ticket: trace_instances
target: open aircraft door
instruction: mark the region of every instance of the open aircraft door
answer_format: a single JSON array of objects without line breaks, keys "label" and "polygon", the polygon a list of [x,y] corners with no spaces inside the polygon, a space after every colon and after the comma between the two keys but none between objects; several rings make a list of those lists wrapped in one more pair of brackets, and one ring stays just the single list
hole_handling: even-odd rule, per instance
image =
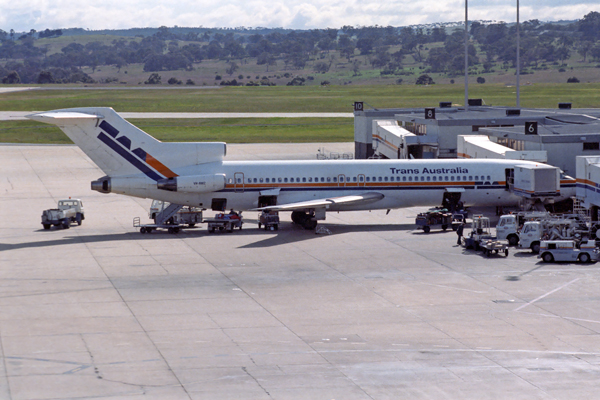
[{"label": "open aircraft door", "polygon": [[244,191],[244,184],[245,186],[244,179],[244,174],[240,172],[236,172],[235,174],[234,172],[234,192],[239,193],[243,193]]}]

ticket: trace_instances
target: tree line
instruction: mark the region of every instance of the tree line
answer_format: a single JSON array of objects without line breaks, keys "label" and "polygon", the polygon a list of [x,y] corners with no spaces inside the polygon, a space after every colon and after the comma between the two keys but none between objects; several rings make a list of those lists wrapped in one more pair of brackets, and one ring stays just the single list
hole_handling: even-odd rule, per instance
[{"label": "tree line", "polygon": [[[440,26],[429,29],[408,27],[384,27],[380,26],[360,27],[344,26],[339,29],[323,29],[262,32],[249,30],[223,30],[176,33],[166,27],[161,27],[151,36],[115,39],[111,43],[91,42],[84,45],[74,42],[63,47],[60,51],[49,54],[49,40],[62,35],[62,30],[31,31],[16,38],[13,30],[7,32],[0,30],[0,78],[3,83],[57,83],[78,82],[91,83],[95,80],[81,70],[87,66],[94,71],[101,66],[115,66],[118,70],[130,64],[143,64],[144,72],[155,72],[177,70],[192,70],[194,65],[208,59],[228,61],[232,70],[238,59],[241,63],[253,62],[267,67],[281,62],[286,69],[305,69],[310,61],[313,72],[328,72],[332,62],[329,53],[334,51],[352,65],[356,74],[360,73],[360,67],[356,60],[359,55],[366,59],[373,69],[379,69],[382,75],[401,75],[406,57],[412,57],[415,62],[422,63],[424,71],[457,75],[464,72],[464,29],[453,30]],[[548,23],[532,20],[520,24],[522,70],[543,68],[544,63],[564,63],[575,51],[586,61],[600,61],[600,12],[590,12],[578,21],[566,24]],[[473,21],[469,26],[470,39],[468,48],[469,65],[482,68],[483,72],[493,72],[495,68],[514,68],[516,61],[515,25],[500,23],[485,24]],[[43,44],[39,44],[40,39],[46,39]]]}]

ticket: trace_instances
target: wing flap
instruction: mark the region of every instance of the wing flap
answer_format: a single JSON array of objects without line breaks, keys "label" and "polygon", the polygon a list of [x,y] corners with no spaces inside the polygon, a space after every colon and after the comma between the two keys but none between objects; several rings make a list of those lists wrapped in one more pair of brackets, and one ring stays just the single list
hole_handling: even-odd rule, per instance
[{"label": "wing flap", "polygon": [[266,210],[273,211],[296,211],[320,208],[324,208],[327,209],[337,205],[343,206],[350,205],[362,204],[381,200],[384,196],[383,194],[375,192],[363,193],[365,194],[335,197],[312,200],[301,202],[270,206],[254,209],[258,211]]}]

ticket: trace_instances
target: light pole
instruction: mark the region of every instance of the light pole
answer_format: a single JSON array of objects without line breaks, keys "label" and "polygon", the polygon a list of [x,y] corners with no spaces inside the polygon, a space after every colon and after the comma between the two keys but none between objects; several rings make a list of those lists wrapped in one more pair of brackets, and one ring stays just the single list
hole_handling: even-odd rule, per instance
[{"label": "light pole", "polygon": [[516,34],[517,32],[516,49],[516,64],[517,62],[516,71],[516,95],[517,97],[516,102],[516,106],[520,108],[520,35],[519,12],[519,0],[517,0],[517,23],[516,27],[517,29]]},{"label": "light pole", "polygon": [[468,110],[469,105],[468,104],[468,41],[469,37],[468,28],[468,0],[465,0],[465,97],[464,102],[465,106],[465,110]]}]

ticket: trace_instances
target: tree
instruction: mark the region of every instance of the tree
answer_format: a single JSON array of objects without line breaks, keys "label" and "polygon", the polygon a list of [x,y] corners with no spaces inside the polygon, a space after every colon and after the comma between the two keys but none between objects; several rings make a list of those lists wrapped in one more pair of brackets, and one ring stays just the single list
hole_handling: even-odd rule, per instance
[{"label": "tree", "polygon": [[424,75],[419,76],[416,81],[416,85],[426,85],[435,84],[435,83],[432,78],[428,75],[426,74],[422,74]]},{"label": "tree", "polygon": [[50,71],[44,70],[45,71],[41,71],[38,77],[37,82],[38,84],[42,84],[55,83],[55,81],[53,75]]},{"label": "tree", "polygon": [[481,77],[477,77],[477,83],[482,84],[486,83],[485,82],[485,78]]},{"label": "tree", "polygon": [[229,68],[227,68],[226,73],[227,73],[231,76],[232,75],[239,69],[239,65],[237,63],[233,62],[232,61],[229,65]]},{"label": "tree", "polygon": [[145,81],[144,84],[160,84],[162,79],[160,75],[156,73],[154,73],[149,76],[148,80]]},{"label": "tree", "polygon": [[7,76],[2,79],[2,83],[5,84],[17,84],[21,83],[21,79],[17,71],[10,71]]}]

